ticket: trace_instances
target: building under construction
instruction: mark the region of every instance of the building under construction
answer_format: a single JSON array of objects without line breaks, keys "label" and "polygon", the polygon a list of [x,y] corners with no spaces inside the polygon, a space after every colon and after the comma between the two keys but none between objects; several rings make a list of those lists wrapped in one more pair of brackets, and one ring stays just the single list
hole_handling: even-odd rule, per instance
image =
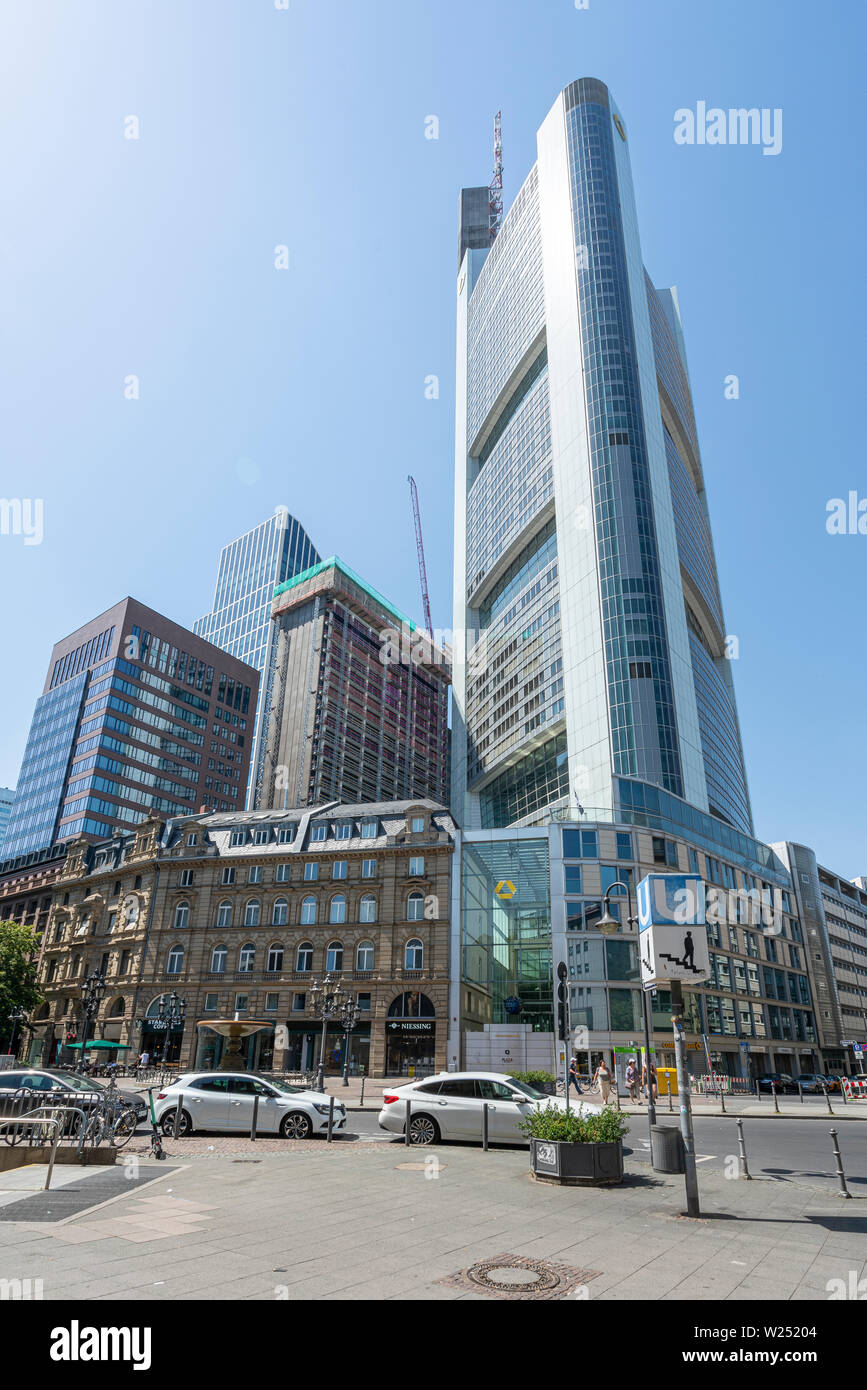
[{"label": "building under construction", "polygon": [[397,609],[334,556],[308,569],[276,588],[271,616],[277,627],[276,669],[267,729],[262,789],[258,804],[263,809],[323,804],[330,801],[369,802],[425,798],[447,803],[449,772],[448,716],[449,657]]}]

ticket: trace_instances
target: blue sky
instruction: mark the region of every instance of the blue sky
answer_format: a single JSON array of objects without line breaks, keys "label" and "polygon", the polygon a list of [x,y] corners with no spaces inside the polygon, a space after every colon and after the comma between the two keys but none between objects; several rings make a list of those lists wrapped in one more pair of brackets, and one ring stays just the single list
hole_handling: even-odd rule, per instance
[{"label": "blue sky", "polygon": [[[8,0],[0,18],[0,115],[5,153],[0,222],[0,428],[3,496],[44,498],[43,544],[0,534],[4,676],[0,784],[13,785],[52,643],[128,593],[186,624],[209,607],[220,546],[285,502],[324,554],[336,553],[408,613],[421,612],[407,473],[419,482],[435,626],[451,625],[454,308],[457,190],[490,178],[492,116],[502,107],[507,208],[535,158],[535,133],[561,87],[581,75],[605,79],[627,118],[645,261],[657,285],[678,284],[728,627],[741,644],[736,679],[757,835],[811,843],[825,863],[848,876],[867,872],[862,792],[865,776],[864,536],[826,534],[827,499],[867,493],[862,436],[865,194],[860,168],[863,5],[796,0],[593,0],[581,11],[569,0],[293,0],[285,12],[268,0],[39,0]],[[673,141],[674,111],[697,103],[783,108],[783,153],[765,158],[757,147],[680,147]],[[740,399],[723,398],[726,374],[739,375]],[[289,246],[290,269],[274,269],[275,245]],[[140,400],[124,399],[124,378],[139,376]],[[439,400],[425,399],[425,377],[439,376]],[[127,116],[139,118],[139,140],[123,138]],[[439,140],[424,139],[427,116],[439,118]]]}]

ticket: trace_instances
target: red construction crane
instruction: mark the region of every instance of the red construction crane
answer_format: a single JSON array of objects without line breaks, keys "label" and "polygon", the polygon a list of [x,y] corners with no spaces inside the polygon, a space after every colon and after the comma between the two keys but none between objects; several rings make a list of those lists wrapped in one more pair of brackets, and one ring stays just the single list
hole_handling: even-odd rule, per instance
[{"label": "red construction crane", "polygon": [[421,525],[417,486],[413,477],[408,475],[411,493],[417,549],[419,572],[424,615],[427,634],[432,635],[432,623]]}]

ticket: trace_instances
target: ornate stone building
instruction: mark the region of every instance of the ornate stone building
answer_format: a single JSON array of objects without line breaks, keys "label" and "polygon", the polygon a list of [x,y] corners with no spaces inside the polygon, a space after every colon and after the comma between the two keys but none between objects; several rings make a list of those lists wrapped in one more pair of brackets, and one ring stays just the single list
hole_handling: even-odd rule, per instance
[{"label": "ornate stone building", "polygon": [[[318,1059],[322,1027],[312,1008],[311,986],[329,974],[358,1004],[358,1020],[350,1042],[350,1067],[375,1075],[403,1075],[445,1067],[448,1005],[450,877],[455,828],[447,809],[429,800],[420,800],[259,812],[218,813],[144,822],[136,830],[92,846],[81,840],[70,845],[62,878],[57,881],[41,969],[41,982],[48,1001],[43,1058],[54,1061],[71,1033],[81,1034],[81,982],[92,969],[105,976],[106,989],[92,1035],[187,1066],[218,1066],[225,1042],[206,1026],[209,1019],[249,1018],[265,1026],[245,1043],[245,1063],[256,1069],[309,1070]],[[326,1071],[342,1068],[344,1040],[334,1024],[326,1038]],[[174,993],[185,1002],[185,1021],[168,1028],[159,1008]]]}]

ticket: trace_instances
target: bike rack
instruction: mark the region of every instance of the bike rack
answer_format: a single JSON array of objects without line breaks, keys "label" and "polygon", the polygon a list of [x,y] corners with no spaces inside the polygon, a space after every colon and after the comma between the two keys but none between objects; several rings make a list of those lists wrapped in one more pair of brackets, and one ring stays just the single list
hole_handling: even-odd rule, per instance
[{"label": "bike rack", "polygon": [[[29,1124],[34,1117],[39,1116],[40,1110],[45,1111],[45,1115],[36,1122],[41,1125],[54,1124],[54,1133],[45,1184],[43,1190],[49,1190],[58,1146],[67,1115],[74,1112],[81,1116],[82,1123],[81,1127],[82,1135],[78,1148],[79,1155],[83,1141],[85,1118],[85,1112],[78,1107],[39,1107],[28,1114],[25,1120],[20,1116],[0,1119],[0,1126]],[[59,1108],[64,1109],[63,1117],[56,1114]]]}]

